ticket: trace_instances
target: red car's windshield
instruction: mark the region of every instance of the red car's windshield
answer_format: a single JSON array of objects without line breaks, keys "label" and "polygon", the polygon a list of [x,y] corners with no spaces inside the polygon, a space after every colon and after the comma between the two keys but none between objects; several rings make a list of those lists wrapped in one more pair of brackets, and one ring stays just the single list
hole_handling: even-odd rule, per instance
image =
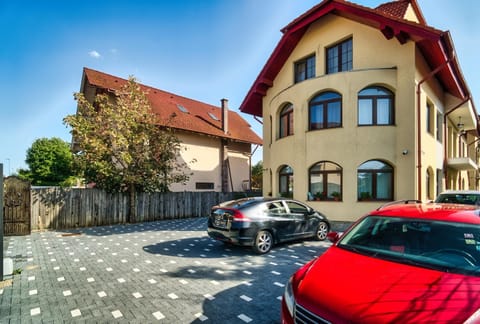
[{"label": "red car's windshield", "polygon": [[337,246],[359,253],[396,262],[411,264],[448,272],[460,273],[480,276],[480,229],[478,225],[450,222],[396,217],[368,216],[342,237]]}]

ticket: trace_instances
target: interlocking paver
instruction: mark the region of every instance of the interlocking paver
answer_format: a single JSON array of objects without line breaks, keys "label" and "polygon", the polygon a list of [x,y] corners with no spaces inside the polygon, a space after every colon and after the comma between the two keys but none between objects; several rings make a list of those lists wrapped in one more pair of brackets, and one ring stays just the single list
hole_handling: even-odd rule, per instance
[{"label": "interlocking paver", "polygon": [[15,269],[20,269],[21,273],[13,276],[11,285],[0,288],[0,323],[35,322],[111,322],[148,323],[152,322],[181,323],[278,323],[280,315],[280,300],[288,277],[302,265],[327,249],[330,243],[309,241],[276,246],[271,252],[265,255],[257,255],[249,248],[231,246],[211,240],[206,233],[206,218],[170,220],[137,224],[106,226],[60,231],[35,232],[28,236],[4,237],[4,255],[13,259]]}]

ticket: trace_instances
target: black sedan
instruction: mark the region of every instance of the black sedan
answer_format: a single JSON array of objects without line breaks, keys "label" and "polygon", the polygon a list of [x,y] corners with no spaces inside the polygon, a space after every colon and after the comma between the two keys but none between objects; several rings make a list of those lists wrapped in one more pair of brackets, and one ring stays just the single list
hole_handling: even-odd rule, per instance
[{"label": "black sedan", "polygon": [[300,202],[292,199],[255,197],[257,198],[246,198],[222,203],[212,208],[208,221],[208,235],[217,240],[228,243],[245,246],[252,246],[255,252],[262,254],[269,252],[273,245],[282,242],[310,238],[318,240],[325,240],[330,229],[330,224],[323,214]]}]

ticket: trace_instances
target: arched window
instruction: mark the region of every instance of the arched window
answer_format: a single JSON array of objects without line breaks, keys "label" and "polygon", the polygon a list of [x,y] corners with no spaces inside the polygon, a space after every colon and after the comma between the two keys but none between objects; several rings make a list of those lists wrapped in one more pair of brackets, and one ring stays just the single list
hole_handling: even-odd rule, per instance
[{"label": "arched window", "polygon": [[279,118],[279,138],[282,138],[291,135],[293,135],[293,122],[294,118],[293,111],[293,106],[292,104],[288,104],[281,110]]},{"label": "arched window", "polygon": [[293,197],[293,169],[289,166],[284,166],[280,169],[279,174],[279,194],[283,197]]},{"label": "arched window", "polygon": [[312,99],[309,104],[309,130],[313,130],[330,128],[341,127],[342,125],[342,98],[340,94],[333,92],[324,92],[317,96]]},{"label": "arched window", "polygon": [[342,200],[342,168],[337,164],[330,162],[322,161],[312,166],[309,170],[309,191],[315,200],[321,200],[338,201]]},{"label": "arched window", "polygon": [[377,160],[371,160],[361,164],[357,171],[357,192],[359,201],[372,200],[393,200],[393,168],[387,163]]},{"label": "arched window", "polygon": [[433,185],[434,187],[433,170],[430,168],[428,168],[426,172],[426,198],[430,200],[432,200],[434,199],[433,194]]},{"label": "arched window", "polygon": [[394,96],[392,92],[382,87],[375,86],[377,87],[369,87],[360,91],[358,95],[358,125],[362,126],[367,125],[394,125]]}]

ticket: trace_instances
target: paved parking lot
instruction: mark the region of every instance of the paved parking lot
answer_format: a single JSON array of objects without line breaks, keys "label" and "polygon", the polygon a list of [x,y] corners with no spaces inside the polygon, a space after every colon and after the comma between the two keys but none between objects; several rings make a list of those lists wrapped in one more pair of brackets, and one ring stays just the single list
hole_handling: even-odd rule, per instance
[{"label": "paved parking lot", "polygon": [[60,232],[39,232],[26,236],[4,238],[4,256],[14,259],[14,269],[21,273],[4,279],[0,288],[0,323],[114,322],[133,323],[280,323],[280,300],[284,290],[284,286],[291,274],[303,264],[324,251],[330,244],[325,242],[307,241],[277,246],[268,255],[255,255],[250,248],[228,246],[210,239],[206,233],[206,217],[182,220],[172,220],[138,224],[96,227]]}]

